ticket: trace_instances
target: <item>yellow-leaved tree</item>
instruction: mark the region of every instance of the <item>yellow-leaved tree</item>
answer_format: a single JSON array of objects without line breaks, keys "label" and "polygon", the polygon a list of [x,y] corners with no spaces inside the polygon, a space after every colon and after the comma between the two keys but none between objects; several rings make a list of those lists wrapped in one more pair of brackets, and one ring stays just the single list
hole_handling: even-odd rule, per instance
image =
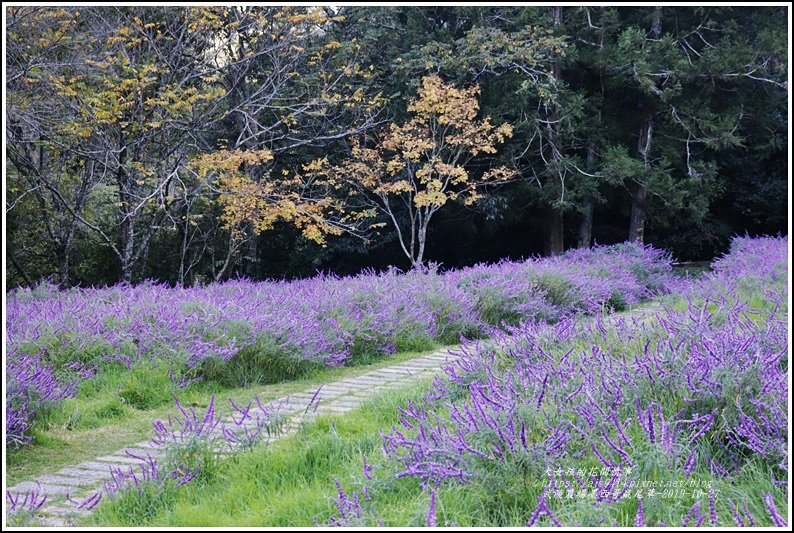
[{"label": "yellow-leaved tree", "polygon": [[352,156],[334,166],[326,158],[314,161],[303,169],[327,180],[336,188],[346,184],[351,202],[360,201],[372,213],[381,213],[393,227],[401,247],[413,267],[423,265],[427,242],[427,231],[434,214],[449,201],[461,201],[469,206],[481,197],[482,186],[511,179],[516,172],[506,166],[493,167],[475,174],[468,164],[480,154],[495,154],[498,146],[513,134],[510,124],[494,125],[489,117],[479,118],[479,87],[460,88],[446,83],[437,74],[423,77],[417,96],[411,100],[407,108],[412,118],[402,125],[393,124],[369,147],[358,139],[353,139]]},{"label": "yellow-leaved tree", "polygon": [[213,178],[219,194],[219,202],[222,208],[221,220],[233,239],[241,238],[247,224],[252,224],[256,235],[273,228],[275,222],[282,221],[292,224],[301,230],[305,238],[324,245],[326,235],[338,235],[353,228],[339,221],[345,217],[343,203],[321,187],[314,187],[301,176],[292,174],[286,169],[279,173],[272,173],[273,153],[266,149],[256,150],[224,149],[216,152],[200,155],[192,163],[199,176]]}]

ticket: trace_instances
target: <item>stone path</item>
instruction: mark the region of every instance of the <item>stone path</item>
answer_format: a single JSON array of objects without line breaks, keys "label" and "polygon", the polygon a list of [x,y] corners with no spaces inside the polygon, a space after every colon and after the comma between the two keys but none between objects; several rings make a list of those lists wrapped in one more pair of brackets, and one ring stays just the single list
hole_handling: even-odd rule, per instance
[{"label": "stone path", "polygon": [[[365,401],[382,392],[407,385],[418,378],[431,377],[438,372],[452,353],[445,350],[418,357],[392,366],[378,369],[362,374],[323,384],[318,393],[316,388],[290,395],[274,402],[284,401],[287,406],[283,411],[291,417],[277,438],[294,432],[302,421],[309,417],[327,414],[340,414],[359,407]],[[126,451],[139,455],[156,457],[164,452],[157,449],[148,441],[133,444],[112,454],[96,458],[7,488],[9,492],[23,494],[29,491],[35,491],[40,495],[47,494],[47,500],[39,512],[42,526],[68,526],[74,517],[90,513],[67,500],[67,496],[78,503],[102,488],[103,482],[111,479],[111,469],[135,467],[140,461],[129,456]],[[316,394],[315,402],[308,411],[307,406]]]}]

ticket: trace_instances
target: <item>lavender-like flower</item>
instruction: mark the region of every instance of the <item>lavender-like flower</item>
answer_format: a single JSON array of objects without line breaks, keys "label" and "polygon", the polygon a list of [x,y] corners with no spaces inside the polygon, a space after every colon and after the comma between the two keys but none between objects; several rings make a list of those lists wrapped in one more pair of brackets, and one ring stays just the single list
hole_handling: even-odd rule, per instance
[{"label": "lavender-like flower", "polygon": [[634,527],[646,527],[646,522],[645,518],[642,498],[638,498],[637,502],[638,502],[637,512],[636,513],[634,523]]},{"label": "lavender-like flower", "polygon": [[41,492],[37,490],[31,490],[20,493],[16,492],[6,491],[6,500],[8,512],[15,513],[26,511],[33,512],[41,509],[47,500],[47,494]]},{"label": "lavender-like flower", "polygon": [[771,520],[776,527],[787,527],[788,523],[778,512],[774,503],[771,493],[764,493],[763,498],[767,508]]},{"label": "lavender-like flower", "polygon": [[369,480],[373,480],[374,478],[371,473],[373,466],[367,463],[367,458],[365,457],[364,456],[363,461],[362,473],[365,478]]},{"label": "lavender-like flower", "polygon": [[437,492],[439,487],[439,483],[436,483],[433,487],[430,494],[430,503],[428,512],[426,520],[427,527],[436,527],[437,524],[436,509]]}]

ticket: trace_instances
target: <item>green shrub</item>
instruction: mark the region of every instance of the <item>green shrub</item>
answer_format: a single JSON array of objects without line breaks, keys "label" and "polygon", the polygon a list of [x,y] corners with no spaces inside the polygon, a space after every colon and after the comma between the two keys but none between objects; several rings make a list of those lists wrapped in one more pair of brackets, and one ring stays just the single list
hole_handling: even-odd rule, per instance
[{"label": "green shrub", "polygon": [[396,336],[394,343],[395,348],[397,352],[418,352],[432,349],[437,346],[437,342],[429,335],[425,333],[419,333],[409,334],[407,333]]},{"label": "green shrub", "polygon": [[524,316],[522,312],[518,309],[518,305],[522,302],[522,294],[510,296],[506,295],[499,289],[492,287],[480,287],[476,289],[476,299],[475,308],[486,323],[498,326],[504,323],[512,325],[517,325]]},{"label": "green shrub", "polygon": [[544,299],[551,304],[557,307],[568,308],[573,308],[577,302],[578,298],[572,284],[567,278],[560,274],[550,273],[543,273],[532,277],[535,284],[542,290]]},{"label": "green shrub", "polygon": [[116,493],[112,499],[106,499],[90,519],[101,523],[104,518],[111,517],[115,526],[128,527],[139,525],[148,521],[173,505],[177,498],[176,481],[168,480],[163,483],[147,481],[141,483],[139,487],[131,487]]},{"label": "green shrub", "polygon": [[241,349],[227,361],[219,356],[212,356],[202,359],[200,363],[186,372],[188,378],[202,376],[204,380],[215,382],[227,387],[243,387],[255,384],[270,384],[306,376],[324,367],[321,360],[309,360],[298,357],[297,350],[286,347],[274,337],[265,335],[260,337],[253,345]]},{"label": "green shrub", "polygon": [[623,311],[628,309],[628,304],[623,294],[619,289],[615,289],[608,300],[607,305],[612,311]]},{"label": "green shrub", "polygon": [[145,410],[151,409],[171,402],[177,387],[170,378],[167,367],[145,364],[134,366],[120,377],[118,388],[118,396],[126,404],[136,409]]}]

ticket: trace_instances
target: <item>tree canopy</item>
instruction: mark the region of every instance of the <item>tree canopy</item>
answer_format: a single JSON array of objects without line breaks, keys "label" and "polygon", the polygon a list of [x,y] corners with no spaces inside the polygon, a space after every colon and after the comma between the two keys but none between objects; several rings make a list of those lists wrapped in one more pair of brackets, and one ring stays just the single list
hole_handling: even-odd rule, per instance
[{"label": "tree canopy", "polygon": [[48,276],[63,287],[153,279],[186,284],[244,276],[255,278],[305,276],[326,268],[342,274],[394,265],[405,268],[433,261],[451,267],[631,239],[671,249],[679,259],[706,259],[725,249],[732,234],[787,231],[788,59],[786,7],[491,7],[415,6],[369,7],[341,5],[331,7],[151,7],[9,7],[6,11],[6,201],[9,285],[31,285]]}]

